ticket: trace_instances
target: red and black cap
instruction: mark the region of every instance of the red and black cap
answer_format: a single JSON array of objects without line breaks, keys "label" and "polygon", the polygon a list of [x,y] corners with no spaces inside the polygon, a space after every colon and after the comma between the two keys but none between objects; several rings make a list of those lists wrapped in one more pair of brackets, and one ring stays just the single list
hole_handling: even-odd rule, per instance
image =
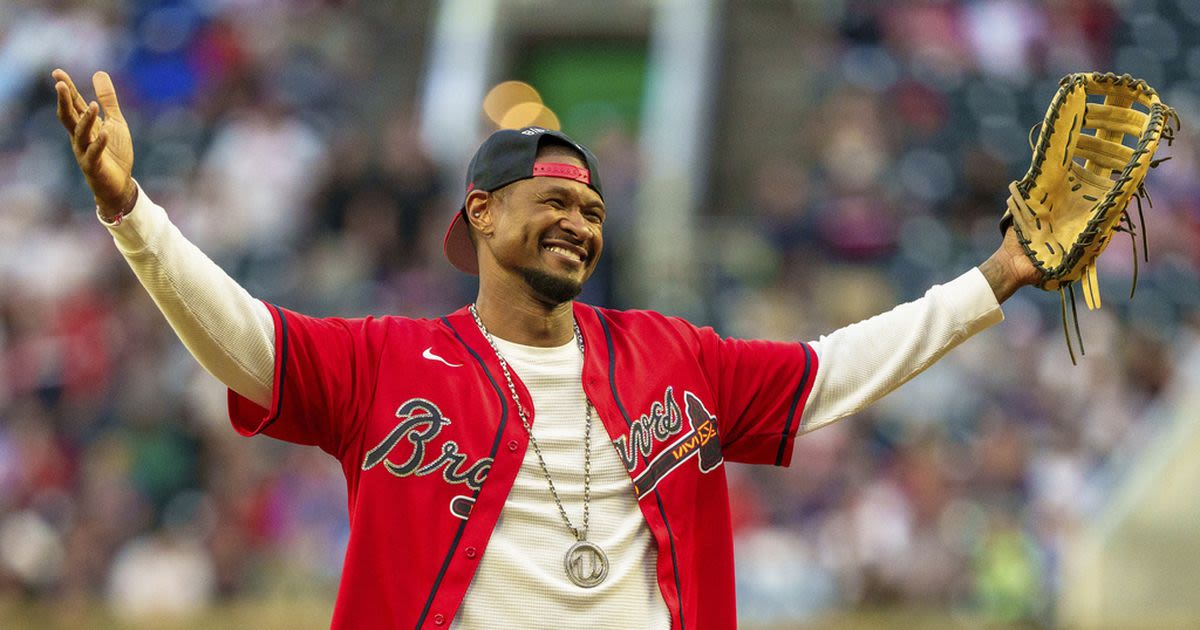
[{"label": "red and black cap", "polygon": [[[603,198],[595,156],[587,148],[560,132],[537,127],[528,127],[521,129],[504,129],[495,132],[483,142],[468,166],[465,195],[474,190],[494,191],[514,182],[538,176],[556,177],[578,181],[587,185]],[[473,275],[479,274],[476,253],[468,235],[469,227],[465,218],[465,196],[464,203],[455,214],[444,238],[443,249],[447,258],[455,268]],[[538,151],[544,144],[557,144],[577,150],[583,157],[586,169],[572,164],[536,160]]]}]

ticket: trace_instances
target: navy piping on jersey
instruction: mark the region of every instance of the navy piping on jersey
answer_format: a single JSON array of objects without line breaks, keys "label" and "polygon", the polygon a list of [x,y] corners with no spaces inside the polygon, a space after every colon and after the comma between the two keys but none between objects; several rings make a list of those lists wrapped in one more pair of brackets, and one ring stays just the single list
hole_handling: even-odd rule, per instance
[{"label": "navy piping on jersey", "polygon": [[[605,317],[597,307],[591,306],[598,318],[604,331],[609,360],[609,381],[614,400],[627,426],[632,427],[632,423],[617,391],[615,380],[615,359],[613,338]],[[681,630],[685,627],[683,613],[683,599],[674,539],[659,491],[655,489],[654,494],[660,514],[666,528],[672,562],[672,567],[676,588],[677,597],[679,604],[678,617]],[[642,455],[643,463],[647,463],[648,456]]]},{"label": "navy piping on jersey", "polygon": [[[494,461],[499,447],[507,419],[508,411],[508,404],[497,382],[488,369],[482,357],[472,348],[463,339],[447,318],[442,317],[442,322],[448,327],[455,337],[468,351],[479,364],[493,387],[500,403],[502,412],[496,435],[493,442],[489,456]],[[416,627],[419,630],[424,623],[440,588],[440,584],[454,556],[468,521],[470,517],[460,523],[417,622]],[[480,489],[473,491],[472,500],[477,499],[482,489],[482,484]]]},{"label": "navy piping on jersey", "polygon": [[[602,313],[594,306],[592,306],[601,324],[604,333],[609,360],[609,381],[612,394],[615,402],[627,425],[631,428],[632,424],[628,413],[625,408],[617,391],[615,381],[615,368],[614,345],[611,333],[606,320]],[[641,453],[639,449],[635,449],[635,458],[640,456],[644,465],[648,465],[648,456]]]},{"label": "navy piping on jersey", "polygon": [[270,308],[274,310],[280,322],[281,337],[280,352],[280,369],[275,407],[275,412],[258,431],[260,433],[264,431],[276,421],[281,415],[287,363],[288,357],[288,334],[287,319],[283,311],[275,305],[263,302]]},{"label": "navy piping on jersey", "polygon": [[655,489],[654,494],[660,513],[667,531],[672,561],[672,565],[679,604],[678,614],[681,630],[685,627],[683,612],[683,598],[678,569],[678,562],[674,542],[674,538],[659,491]]},{"label": "navy piping on jersey", "polygon": [[775,463],[776,466],[782,466],[788,440],[794,420],[799,401],[809,379],[812,363],[812,351],[808,344],[802,344],[805,355],[805,368],[799,383],[794,394],[779,446]]},{"label": "navy piping on jersey", "polygon": [[672,561],[672,566],[676,588],[677,597],[679,604],[678,614],[681,630],[685,627],[683,615],[683,598],[674,539],[659,491],[655,489],[654,494],[661,517],[667,530],[669,545]]}]

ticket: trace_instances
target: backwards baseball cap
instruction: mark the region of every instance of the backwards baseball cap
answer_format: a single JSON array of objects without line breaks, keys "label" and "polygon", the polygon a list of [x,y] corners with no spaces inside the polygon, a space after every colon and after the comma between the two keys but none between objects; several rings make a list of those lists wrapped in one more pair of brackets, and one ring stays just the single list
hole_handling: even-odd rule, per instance
[{"label": "backwards baseball cap", "polygon": [[[478,149],[468,167],[465,195],[474,190],[494,191],[514,182],[538,176],[556,177],[574,180],[586,184],[603,198],[595,156],[586,148],[560,132],[537,127],[528,127],[521,129],[502,129],[491,134]],[[444,238],[443,247],[445,255],[454,267],[468,274],[478,275],[478,264],[475,250],[469,237],[469,226],[465,216],[465,196],[464,203],[455,214]],[[545,144],[557,144],[576,150],[583,156],[586,169],[571,164],[546,161],[535,162],[538,151]]]}]

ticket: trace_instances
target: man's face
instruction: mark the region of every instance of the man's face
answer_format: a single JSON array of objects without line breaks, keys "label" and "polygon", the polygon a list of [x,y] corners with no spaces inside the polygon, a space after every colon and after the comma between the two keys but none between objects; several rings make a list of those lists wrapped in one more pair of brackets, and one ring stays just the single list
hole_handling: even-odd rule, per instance
[{"label": "man's face", "polygon": [[[605,206],[599,195],[585,184],[564,178],[540,176],[515,182],[492,196],[491,209],[494,231],[488,242],[492,253],[501,268],[518,273],[541,301],[556,305],[571,300],[580,293],[583,284],[594,271],[603,247],[602,227],[605,217]],[[558,162],[586,168],[586,164],[569,150],[550,147],[539,154],[538,162]]]}]

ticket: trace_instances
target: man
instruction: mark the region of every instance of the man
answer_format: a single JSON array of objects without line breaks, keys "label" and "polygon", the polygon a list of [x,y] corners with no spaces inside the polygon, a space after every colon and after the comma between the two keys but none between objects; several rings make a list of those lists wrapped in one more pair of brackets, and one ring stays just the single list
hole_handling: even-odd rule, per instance
[{"label": "man", "polygon": [[807,344],[733,340],[658,313],[610,311],[574,302],[603,252],[604,191],[592,153],[563,134],[536,128],[495,132],[470,163],[465,197],[446,234],[444,251],[455,268],[480,276],[476,303],[437,320],[312,318],[255,300],[182,236],[132,179],[132,142],[107,73],[92,77],[99,103],[85,103],[66,72],[55,70],[58,111],[105,223],[119,248],[181,339],[202,365],[230,388],[230,417],[237,431],[318,446],[340,460],[347,480],[351,534],[332,624],[336,627],[729,628],[736,626],[731,529],[723,461],[788,465],[794,437],[859,410],[912,377],[966,338],[1003,318],[997,305],[1037,276],[1010,233],[988,261],[915,301]]}]

